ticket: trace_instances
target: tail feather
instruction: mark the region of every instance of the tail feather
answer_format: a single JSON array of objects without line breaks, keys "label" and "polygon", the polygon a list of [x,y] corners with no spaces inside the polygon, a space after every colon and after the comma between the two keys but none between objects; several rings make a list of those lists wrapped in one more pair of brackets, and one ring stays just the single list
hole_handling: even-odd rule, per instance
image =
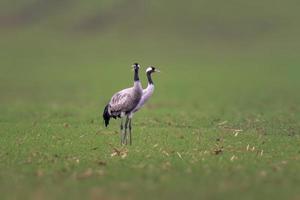
[{"label": "tail feather", "polygon": [[106,105],[103,112],[103,119],[105,123],[106,128],[109,124],[110,118],[111,117],[108,110],[109,105]]}]

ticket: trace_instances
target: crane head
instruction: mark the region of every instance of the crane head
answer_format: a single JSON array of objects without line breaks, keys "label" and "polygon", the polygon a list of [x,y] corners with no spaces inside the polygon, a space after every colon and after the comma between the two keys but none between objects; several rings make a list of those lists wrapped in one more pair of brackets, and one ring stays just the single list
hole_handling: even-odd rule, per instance
[{"label": "crane head", "polygon": [[138,70],[140,67],[141,66],[137,63],[134,63],[132,66],[132,67],[134,70]]},{"label": "crane head", "polygon": [[150,72],[151,73],[156,72],[160,72],[158,69],[152,66],[151,66],[146,69],[146,73]]}]

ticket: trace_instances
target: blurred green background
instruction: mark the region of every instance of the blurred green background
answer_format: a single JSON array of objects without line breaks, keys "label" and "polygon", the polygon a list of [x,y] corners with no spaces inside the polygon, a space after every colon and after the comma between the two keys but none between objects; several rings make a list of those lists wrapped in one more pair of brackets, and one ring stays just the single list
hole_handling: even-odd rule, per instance
[{"label": "blurred green background", "polygon": [[[27,0],[9,1],[1,0],[0,5],[1,85],[1,103],[34,101],[43,103],[64,100],[78,100],[83,102],[98,99],[102,104],[113,91],[106,91],[103,85],[115,85],[115,90],[131,82],[130,65],[135,61],[140,62],[145,69],[147,65],[155,65],[164,72],[159,78],[161,91],[170,97],[175,98],[192,90],[199,92],[199,98],[207,98],[211,101],[217,100],[219,90],[227,90],[228,95],[247,95],[247,89],[251,89],[253,84],[268,82],[270,87],[254,87],[258,95],[250,98],[259,98],[260,93],[284,93],[288,99],[293,87],[298,87],[297,78],[299,59],[299,21],[298,2],[291,0],[283,2],[274,0],[252,1],[169,1],[127,1],[123,0],[113,1],[71,1]],[[236,91],[241,84],[245,84],[244,91]],[[66,91],[73,95],[65,96]],[[224,88],[224,84],[229,86]]]},{"label": "blurred green background", "polygon": [[[224,1],[210,0],[163,0],[90,0],[86,1],[72,0],[0,0],[0,155],[0,191],[3,198],[12,199],[26,198],[45,199],[81,199],[92,196],[115,199],[180,198],[199,199],[199,196],[215,199],[239,199],[240,194],[249,199],[286,198],[298,199],[299,171],[300,93],[300,57],[300,23],[299,0],[255,0],[251,1],[233,0]],[[157,89],[150,102],[134,118],[134,145],[125,149],[130,152],[127,160],[110,157],[114,146],[119,149],[118,122],[113,120],[109,129],[103,129],[101,116],[103,108],[113,93],[132,84],[132,62],[141,63],[141,81],[146,85],[145,69],[151,64],[163,71],[153,77]],[[251,152],[244,150],[249,144],[259,150]],[[216,149],[220,148],[224,153],[216,157]],[[100,191],[92,189],[96,185],[101,187]],[[232,136],[232,131],[242,137]],[[184,162],[177,156],[182,155]]]}]

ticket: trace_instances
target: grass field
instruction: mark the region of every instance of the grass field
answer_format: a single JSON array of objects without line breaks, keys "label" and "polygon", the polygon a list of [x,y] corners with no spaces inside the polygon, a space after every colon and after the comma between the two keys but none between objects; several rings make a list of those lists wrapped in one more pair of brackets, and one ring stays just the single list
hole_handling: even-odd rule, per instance
[{"label": "grass field", "polygon": [[[201,1],[123,1],[62,1],[34,0],[11,3],[7,0],[0,3],[0,199],[290,199],[295,200],[300,199],[300,67],[299,50],[300,52],[298,2],[290,0],[285,2],[267,0],[246,2],[230,0],[225,2]],[[112,121],[109,128],[104,128],[101,116],[105,105],[113,93],[132,84],[133,75],[130,67],[135,60],[141,64],[144,71],[148,65],[154,65],[163,72],[153,76],[156,89],[150,102],[136,114],[133,120],[133,146],[120,146],[119,121]],[[146,78],[143,72],[141,79],[146,86]]]}]

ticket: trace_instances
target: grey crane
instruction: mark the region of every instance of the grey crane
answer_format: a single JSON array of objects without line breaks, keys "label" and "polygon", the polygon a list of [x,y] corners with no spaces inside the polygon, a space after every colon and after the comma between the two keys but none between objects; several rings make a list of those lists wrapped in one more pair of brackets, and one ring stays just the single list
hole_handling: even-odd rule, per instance
[{"label": "grey crane", "polygon": [[[134,83],[133,87],[122,90],[113,95],[109,103],[105,106],[103,114],[103,118],[105,123],[106,128],[109,124],[109,122],[111,117],[115,119],[117,118],[121,118],[120,132],[121,136],[121,144],[127,144],[127,129],[129,128],[129,132],[130,142],[131,140],[131,131],[132,127],[131,126],[132,112],[134,108],[138,105],[142,96],[143,92],[142,86],[138,74],[140,66],[137,62],[133,64],[134,76]],[[126,120],[124,126],[123,123],[123,118],[126,117]],[[128,126],[129,123],[129,127]]]},{"label": "grey crane", "polygon": [[147,88],[143,89],[143,92],[142,97],[139,102],[137,106],[134,108],[132,112],[134,113],[138,111],[150,98],[152,95],[154,91],[154,83],[151,76],[153,72],[161,72],[158,69],[152,66],[151,66],[146,69],[146,73],[148,81],[148,83]]},{"label": "grey crane", "polygon": [[[151,74],[155,72],[160,72],[159,70],[154,67],[151,66],[146,69],[146,73],[148,81],[148,85],[147,88],[143,89],[143,93],[141,98],[139,102],[136,107],[132,110],[130,116],[132,117],[129,119],[129,127],[131,127],[131,119],[132,118],[134,113],[136,112],[141,108],[142,108],[145,103],[149,100],[152,95],[154,91],[154,84],[152,80]],[[132,140],[131,131],[129,131],[129,141],[130,145],[132,144]]]}]

